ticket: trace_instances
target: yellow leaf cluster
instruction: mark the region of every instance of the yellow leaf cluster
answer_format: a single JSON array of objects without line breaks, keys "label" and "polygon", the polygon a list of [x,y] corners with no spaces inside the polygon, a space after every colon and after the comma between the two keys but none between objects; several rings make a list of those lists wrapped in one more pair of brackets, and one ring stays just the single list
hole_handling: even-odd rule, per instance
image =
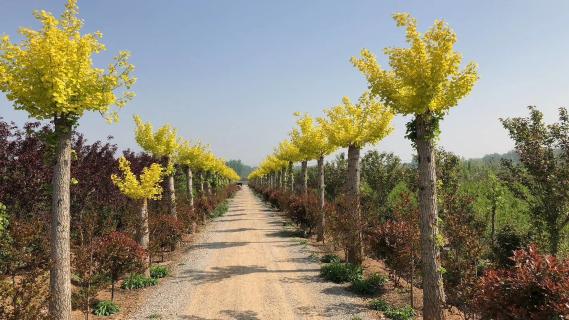
[{"label": "yellow leaf cluster", "polygon": [[114,174],[111,177],[113,182],[123,194],[132,199],[153,199],[155,200],[160,199],[162,192],[162,188],[160,185],[165,172],[164,168],[160,164],[154,163],[149,167],[145,167],[141,175],[137,178],[130,168],[130,163],[125,157],[121,157],[118,159],[119,163],[119,168],[122,173],[122,178]]},{"label": "yellow leaf cluster", "polygon": [[348,97],[344,97],[341,104],[325,111],[327,118],[319,118],[318,120],[330,143],[339,147],[347,147],[351,145],[361,148],[367,144],[377,143],[393,131],[391,124],[394,114],[378,100],[373,98],[369,92],[365,92],[359,99],[357,104],[353,104]]},{"label": "yellow leaf cluster", "polygon": [[256,178],[262,177],[267,175],[284,169],[288,166],[288,162],[282,160],[278,158],[274,155],[269,155],[259,166],[259,167],[252,172],[248,177],[248,179],[252,180]]},{"label": "yellow leaf cluster", "polygon": [[[56,117],[64,117],[77,120],[86,111],[98,111],[112,121],[119,120],[116,112],[109,111],[112,106],[123,107],[135,94],[129,90],[136,80],[131,74],[134,68],[128,61],[129,52],[120,52],[113,62],[106,70],[94,67],[92,56],[105,50],[105,46],[99,41],[102,37],[102,33],[80,34],[83,23],[77,16],[78,12],[77,0],[69,0],[61,17],[57,18],[47,11],[35,11],[34,16],[42,25],[40,31],[22,27],[19,32],[23,39],[20,43],[12,43],[8,36],[1,37],[0,46],[0,91],[4,92],[9,100],[13,102],[16,109],[26,111],[35,119],[50,119]],[[116,95],[120,88],[121,95]]]},{"label": "yellow leaf cluster", "polygon": [[301,159],[301,155],[298,147],[289,140],[283,140],[279,145],[275,151],[275,156],[279,159],[286,162],[295,162],[300,160]]},{"label": "yellow leaf cluster", "polygon": [[212,152],[207,149],[207,147],[199,143],[192,145],[187,141],[183,141],[180,145],[177,152],[176,162],[180,164],[189,166],[192,170],[210,172],[218,175],[231,181],[236,181],[240,179],[240,177],[234,170],[227,166],[225,161],[216,157]]},{"label": "yellow leaf cluster", "polygon": [[149,122],[144,123],[139,116],[134,116],[134,120],[136,125],[135,134],[135,138],[137,142],[141,147],[143,149],[158,158],[167,157],[173,161],[180,144],[177,134],[177,130],[168,124],[161,127],[154,133],[153,125]]},{"label": "yellow leaf cluster", "polygon": [[315,159],[329,154],[335,150],[335,146],[330,144],[326,135],[320,126],[315,125],[315,120],[308,114],[303,115],[296,113],[295,115],[298,117],[296,122],[298,127],[293,129],[290,135],[292,142],[299,150],[302,160],[306,161]]},{"label": "yellow leaf cluster", "polygon": [[416,20],[407,13],[396,13],[393,17],[398,27],[406,27],[406,39],[409,48],[387,48],[383,51],[388,57],[391,70],[385,70],[379,64],[374,54],[365,49],[361,51],[361,58],[352,57],[351,61],[367,78],[372,94],[379,96],[381,100],[395,111],[402,114],[423,114],[427,112],[443,114],[459,103],[457,102],[469,93],[479,78],[476,64],[471,62],[464,69],[460,70],[462,56],[453,50],[457,39],[455,32],[443,20],[437,20],[429,30],[423,34],[417,31]]}]

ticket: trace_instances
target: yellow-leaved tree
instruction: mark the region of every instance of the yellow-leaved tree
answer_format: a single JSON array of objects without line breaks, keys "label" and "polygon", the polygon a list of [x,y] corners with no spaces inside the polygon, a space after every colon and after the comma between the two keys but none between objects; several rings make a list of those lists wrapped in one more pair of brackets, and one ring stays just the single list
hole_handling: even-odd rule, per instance
[{"label": "yellow-leaved tree", "polygon": [[439,132],[439,122],[450,109],[458,104],[459,100],[469,94],[478,79],[477,64],[469,63],[461,70],[461,54],[453,50],[458,36],[443,20],[437,20],[431,28],[423,34],[417,30],[416,21],[409,13],[397,13],[393,16],[398,27],[406,27],[406,38],[409,48],[387,48],[383,51],[388,57],[391,70],[383,69],[378,63],[374,54],[367,50],[362,50],[360,58],[351,58],[354,65],[366,76],[372,93],[396,112],[404,115],[413,114],[414,118],[407,126],[407,136],[413,143],[417,149],[419,168],[419,200],[421,219],[421,231],[423,278],[423,302],[425,319],[444,319],[443,306],[445,300],[439,255],[438,239],[435,152],[435,140]]},{"label": "yellow-leaved tree", "polygon": [[[160,199],[163,190],[159,183],[163,180],[164,168],[159,164],[155,163],[148,167],[143,168],[142,172],[138,178],[131,170],[130,162],[123,156],[118,159],[119,168],[122,174],[120,176],[113,174],[111,178],[113,182],[124,195],[132,199],[141,201],[141,207],[139,217],[141,224],[137,236],[137,243],[146,250],[148,249],[149,241],[148,206],[148,200],[151,199],[155,200]],[[148,266],[150,261],[146,261]],[[146,273],[148,273],[148,268],[146,268]]]},{"label": "yellow-leaved tree", "polygon": [[183,141],[180,145],[177,156],[178,158],[177,162],[185,168],[186,179],[187,197],[191,208],[193,209],[194,205],[193,182],[193,172],[202,168],[202,164],[205,154],[206,150],[204,146],[199,143],[192,145],[187,141]]},{"label": "yellow-leaved tree", "polygon": [[285,190],[290,187],[290,191],[294,193],[294,177],[293,166],[294,162],[301,160],[301,156],[298,148],[289,140],[283,140],[278,146],[275,151],[275,157],[288,164],[284,169],[282,175],[282,183]]},{"label": "yellow-leaved tree", "polygon": [[315,120],[308,114],[300,115],[302,114],[295,114],[298,118],[296,122],[299,127],[292,130],[291,135],[292,141],[298,148],[302,158],[302,170],[301,175],[302,179],[301,188],[301,192],[307,194],[307,161],[317,159],[317,170],[318,194],[320,213],[317,240],[322,242],[324,239],[325,224],[326,218],[324,213],[325,197],[324,164],[324,157],[329,154],[335,151],[337,147],[330,143],[327,136],[321,127],[317,125]]},{"label": "yellow-leaved tree", "polygon": [[150,122],[143,122],[139,116],[134,116],[135,126],[136,124],[135,135],[135,139],[142,149],[151,154],[156,158],[162,159],[163,164],[166,168],[167,177],[166,182],[166,199],[170,216],[171,215],[177,218],[175,194],[175,183],[174,179],[175,171],[175,162],[178,149],[180,144],[180,140],[177,135],[177,131],[168,124],[162,126],[158,130],[154,131],[153,126]]},{"label": "yellow-leaved tree", "polygon": [[341,104],[325,111],[327,118],[318,118],[319,122],[329,141],[332,145],[348,149],[348,170],[345,188],[350,212],[353,216],[352,220],[355,224],[353,234],[348,235],[350,245],[347,249],[347,260],[352,263],[361,264],[363,257],[363,250],[361,226],[360,193],[360,151],[366,144],[375,144],[391,133],[393,129],[391,124],[394,114],[384,104],[373,98],[369,92],[365,92],[359,99],[357,103],[353,104],[348,97],[344,97]]},{"label": "yellow-leaved tree", "polygon": [[129,90],[136,80],[130,75],[134,67],[128,63],[129,52],[120,52],[106,70],[94,66],[92,57],[106,49],[100,41],[102,33],[81,34],[83,22],[78,16],[77,0],[68,0],[65,11],[59,18],[46,11],[37,11],[33,14],[42,26],[39,30],[24,28],[19,29],[22,40],[18,43],[13,43],[8,36],[3,36],[0,42],[0,89],[13,104],[15,109],[27,111],[31,117],[41,120],[52,120],[55,126],[56,146],[55,162],[53,176],[53,194],[50,245],[51,256],[50,279],[50,315],[55,319],[70,319],[71,311],[70,234],[70,190],[71,140],[74,127],[86,111],[95,111],[105,115],[110,120],[118,120],[118,115],[110,110],[112,106],[123,107],[134,95]]}]

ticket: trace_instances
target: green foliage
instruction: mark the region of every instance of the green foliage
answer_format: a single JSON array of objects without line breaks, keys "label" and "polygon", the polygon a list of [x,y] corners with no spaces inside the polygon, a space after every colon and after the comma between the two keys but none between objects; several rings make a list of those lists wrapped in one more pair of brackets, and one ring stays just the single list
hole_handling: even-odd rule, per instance
[{"label": "green foliage", "polygon": [[378,311],[387,311],[389,308],[390,310],[390,305],[385,301],[381,299],[375,299],[370,301],[369,306],[370,309]]},{"label": "green foliage", "polygon": [[98,302],[93,310],[93,313],[97,316],[109,316],[119,312],[119,308],[116,304],[111,301],[102,301]]},{"label": "green foliage", "polygon": [[515,187],[521,185],[530,192],[534,199],[530,199],[532,225],[535,232],[543,234],[544,241],[540,241],[541,247],[545,247],[553,254],[558,254],[564,243],[567,229],[569,225],[569,212],[567,208],[569,204],[569,190],[567,181],[569,181],[569,172],[567,164],[569,160],[569,114],[566,108],[559,108],[559,122],[551,124],[545,124],[543,120],[543,113],[534,107],[529,107],[530,115],[526,118],[521,117],[501,119],[503,125],[515,143],[515,149],[520,156],[520,164],[516,165],[512,162],[502,162],[506,172],[504,178],[510,187],[517,191]]},{"label": "green foliage", "polygon": [[362,267],[348,263],[333,262],[322,266],[320,274],[324,278],[335,283],[340,283],[349,282],[362,276]]},{"label": "green foliage", "polygon": [[399,308],[397,308],[391,307],[386,310],[383,312],[386,317],[393,320],[410,320],[415,318],[416,313],[415,311],[412,307],[407,305],[407,306]]},{"label": "green foliage", "polygon": [[377,293],[383,286],[387,281],[385,277],[379,274],[375,273],[370,276],[366,278],[362,277],[357,277],[351,280],[351,290],[357,294],[366,295],[372,295]]},{"label": "green foliage", "polygon": [[150,269],[150,274],[152,278],[157,278],[155,279],[162,278],[163,278],[169,275],[170,272],[169,271],[167,267],[163,266],[152,266]]},{"label": "green foliage", "polygon": [[341,259],[337,255],[333,254],[327,254],[323,256],[322,256],[320,260],[323,263],[339,263]]},{"label": "green foliage", "polygon": [[121,287],[122,289],[131,290],[143,288],[156,285],[158,284],[158,279],[154,278],[155,277],[148,278],[143,275],[139,274],[132,274],[122,282]]},{"label": "green foliage", "polygon": [[4,204],[0,203],[0,236],[2,235],[8,224],[8,215],[6,211],[6,207]]},{"label": "green foliage", "polygon": [[228,201],[225,201],[221,203],[211,212],[210,216],[213,218],[220,217],[226,214],[228,210],[229,206],[228,205]]},{"label": "green foliage", "polygon": [[416,313],[414,309],[409,305],[399,308],[392,306],[384,300],[380,299],[375,299],[369,302],[369,307],[370,309],[383,312],[384,316],[390,319],[397,320],[409,320],[414,319]]}]

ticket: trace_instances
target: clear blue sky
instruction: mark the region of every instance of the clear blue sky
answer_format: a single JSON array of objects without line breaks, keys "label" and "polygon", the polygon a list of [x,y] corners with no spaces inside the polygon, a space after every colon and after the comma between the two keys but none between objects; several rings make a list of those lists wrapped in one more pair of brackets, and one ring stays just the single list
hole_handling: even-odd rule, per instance
[{"label": "clear blue sky", "polygon": [[[375,52],[383,63],[382,47],[404,45],[403,30],[396,28],[390,14],[406,10],[417,17],[422,31],[438,18],[446,19],[459,36],[457,47],[467,61],[474,60],[479,63],[481,78],[471,95],[462,101],[443,122],[442,146],[465,157],[478,157],[488,153],[509,151],[513,146],[497,118],[527,115],[526,105],[536,105],[545,112],[547,121],[555,121],[558,108],[569,103],[569,1],[424,1],[332,1],[328,0],[246,1],[191,1],[187,0],[143,1],[79,0],[81,16],[86,22],[85,31],[102,30],[108,51],[95,60],[100,65],[120,50],[130,50],[138,79],[135,89],[137,96],[122,112],[120,124],[108,125],[96,114],[87,115],[81,121],[80,129],[91,141],[113,135],[120,148],[137,148],[134,140],[132,114],[138,114],[158,125],[168,122],[175,126],[184,137],[209,143],[216,154],[227,159],[240,159],[250,164],[257,164],[280,140],[284,139],[294,123],[293,111],[304,111],[319,116],[323,108],[338,103],[343,94],[356,98],[367,87],[363,78],[348,61],[365,46]],[[0,32],[14,37],[19,26],[38,27],[32,16],[33,9],[45,9],[60,15],[65,0],[1,0]],[[407,161],[413,154],[409,141],[404,139],[405,119],[398,117],[395,122],[396,132],[374,148],[397,153]],[[20,124],[28,119],[24,111],[13,111],[9,102],[0,95],[0,116]]]}]

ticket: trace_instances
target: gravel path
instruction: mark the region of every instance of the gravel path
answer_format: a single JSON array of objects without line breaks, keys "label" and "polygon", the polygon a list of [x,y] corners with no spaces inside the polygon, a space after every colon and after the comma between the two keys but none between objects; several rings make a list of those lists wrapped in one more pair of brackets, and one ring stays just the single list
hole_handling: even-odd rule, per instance
[{"label": "gravel path", "polygon": [[228,213],[210,224],[183,256],[174,275],[168,278],[149,296],[147,302],[129,319],[330,319],[351,319],[356,316],[365,319],[369,318],[363,300],[344,290],[345,286],[323,282],[319,277],[319,266],[305,241],[294,236],[294,232],[286,228],[283,219],[259,200],[246,185],[232,198]]}]

